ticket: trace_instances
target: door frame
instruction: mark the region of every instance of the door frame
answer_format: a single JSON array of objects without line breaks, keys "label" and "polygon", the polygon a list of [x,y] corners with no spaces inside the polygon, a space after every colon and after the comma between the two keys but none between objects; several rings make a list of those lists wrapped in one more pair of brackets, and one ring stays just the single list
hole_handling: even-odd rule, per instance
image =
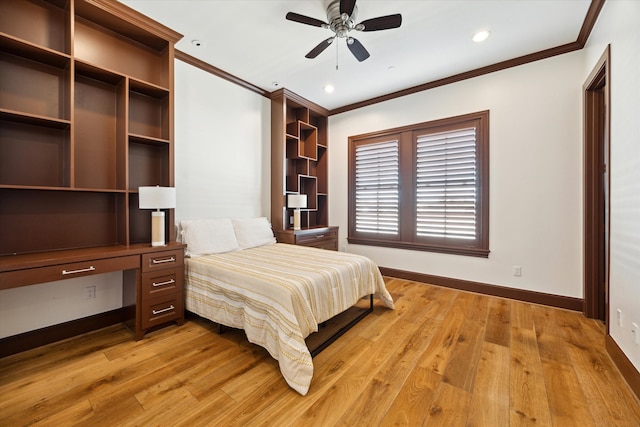
[{"label": "door frame", "polygon": [[[608,335],[609,331],[609,289],[610,211],[610,174],[611,166],[609,157],[610,149],[610,95],[611,91],[610,46],[609,44],[583,85],[583,119],[584,199],[583,203],[584,215],[584,257],[583,261],[584,275],[584,297],[583,314],[589,318],[604,319]],[[608,167],[606,184],[602,178],[604,166]],[[600,277],[605,281],[601,285]]]}]

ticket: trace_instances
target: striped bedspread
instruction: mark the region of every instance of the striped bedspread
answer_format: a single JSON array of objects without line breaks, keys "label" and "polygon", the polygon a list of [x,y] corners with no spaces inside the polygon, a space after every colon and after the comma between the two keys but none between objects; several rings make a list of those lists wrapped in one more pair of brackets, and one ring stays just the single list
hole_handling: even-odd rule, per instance
[{"label": "striped bedspread", "polygon": [[368,258],[358,255],[293,245],[278,243],[239,251],[187,259],[185,291],[187,310],[224,325],[244,329],[249,341],[263,347],[278,361],[282,375],[290,386],[304,396],[308,391],[313,374],[312,358],[305,342],[306,337],[317,330],[317,325],[344,311],[355,304],[362,297],[372,293],[389,308],[393,308],[393,301],[386,288],[378,267]]}]

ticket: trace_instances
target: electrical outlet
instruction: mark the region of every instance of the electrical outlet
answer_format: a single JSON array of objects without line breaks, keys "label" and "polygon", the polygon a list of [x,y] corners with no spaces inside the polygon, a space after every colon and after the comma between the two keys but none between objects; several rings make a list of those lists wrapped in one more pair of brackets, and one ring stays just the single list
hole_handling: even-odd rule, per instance
[{"label": "electrical outlet", "polygon": [[96,295],[96,287],[94,284],[93,286],[89,286],[85,287],[85,299],[95,299]]},{"label": "electrical outlet", "polygon": [[522,273],[522,271],[521,266],[513,266],[513,276],[520,277]]},{"label": "electrical outlet", "polygon": [[622,311],[621,309],[617,309],[616,314],[616,319],[617,325],[621,327],[623,326]]},{"label": "electrical outlet", "polygon": [[636,345],[640,345],[640,332],[638,329],[638,324],[634,322],[631,323],[632,327],[631,330],[632,334],[634,337],[634,341]]}]

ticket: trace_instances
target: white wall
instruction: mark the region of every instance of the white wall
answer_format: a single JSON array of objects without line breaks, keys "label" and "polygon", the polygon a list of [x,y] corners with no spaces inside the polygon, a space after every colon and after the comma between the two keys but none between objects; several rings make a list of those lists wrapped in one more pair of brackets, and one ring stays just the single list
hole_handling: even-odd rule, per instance
[{"label": "white wall", "polygon": [[[640,326],[640,24],[640,2],[615,0],[606,2],[584,50],[586,57],[582,80],[586,79],[605,50],[607,44],[611,45],[611,142],[611,191],[610,195],[611,221],[610,262],[610,334],[636,368],[640,371],[640,346],[634,343],[631,328],[632,321]],[[623,311],[623,326],[616,325],[616,309]]]},{"label": "white wall", "polygon": [[175,164],[175,180],[177,199],[176,220],[204,218],[270,216],[270,100],[266,98],[181,61],[175,61],[175,141],[176,145]]},{"label": "white wall", "polygon": [[[379,266],[572,297],[582,298],[582,234],[581,97],[583,53],[575,52],[411,95],[329,117],[330,223],[340,226],[340,247],[371,257]],[[490,252],[489,259],[347,244],[347,142],[349,136],[473,112],[490,110]],[[511,270],[514,265],[522,266],[522,277],[514,277]]]},{"label": "white wall", "polygon": [[[270,216],[270,100],[180,61],[175,60],[175,181],[177,197],[176,220],[200,218]],[[122,307],[122,273],[116,272],[106,274],[29,286],[0,291],[0,339],[9,336],[96,314]],[[96,299],[84,299],[85,286],[96,285]]]},{"label": "white wall", "polygon": [[[112,272],[83,278],[77,278],[17,288],[7,289],[0,291],[0,338],[6,337],[84,317],[116,309],[122,307],[122,272]],[[85,299],[85,290],[86,286],[96,286],[96,294],[94,299]]]}]

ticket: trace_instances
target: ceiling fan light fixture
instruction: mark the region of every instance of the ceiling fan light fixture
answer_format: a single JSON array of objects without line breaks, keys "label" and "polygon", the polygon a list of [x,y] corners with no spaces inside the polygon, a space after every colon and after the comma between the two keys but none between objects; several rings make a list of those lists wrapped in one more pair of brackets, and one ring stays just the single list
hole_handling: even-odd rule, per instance
[{"label": "ceiling fan light fixture", "polygon": [[293,12],[289,12],[284,16],[287,20],[311,26],[320,27],[324,29],[329,28],[335,35],[321,42],[304,56],[309,59],[315,58],[331,44],[335,38],[345,39],[347,46],[356,59],[361,62],[369,58],[370,54],[358,40],[349,36],[350,31],[355,30],[364,32],[386,30],[400,27],[402,22],[402,18],[401,14],[396,14],[371,18],[356,24],[358,9],[356,5],[356,0],[331,0],[327,7],[327,23],[318,19]]},{"label": "ceiling fan light fixture", "polygon": [[487,30],[483,30],[474,34],[474,36],[472,38],[473,41],[477,43],[479,43],[485,40],[489,37],[490,33],[491,32]]}]

